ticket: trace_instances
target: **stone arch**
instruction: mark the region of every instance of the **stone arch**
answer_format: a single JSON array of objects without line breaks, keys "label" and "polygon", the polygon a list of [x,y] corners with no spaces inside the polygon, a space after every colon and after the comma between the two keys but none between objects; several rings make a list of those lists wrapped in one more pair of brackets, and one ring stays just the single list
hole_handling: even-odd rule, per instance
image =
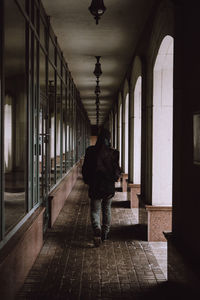
[{"label": "stone arch", "polygon": [[[138,81],[140,77],[142,81],[142,63],[140,57],[136,56],[133,62],[132,70],[131,74],[130,89],[129,112],[129,125],[130,123],[129,132],[129,181],[133,183],[140,184],[141,168],[141,106],[142,98],[139,99],[138,95],[138,91],[141,97],[142,90],[142,86],[140,81],[140,92],[138,90]],[[137,96],[136,98],[135,90],[137,84]],[[136,103],[137,105],[137,112],[136,109]]]},{"label": "stone arch", "polygon": [[160,45],[156,60],[155,61],[153,72],[153,118],[152,151],[152,205],[172,205],[172,157],[173,123],[173,38],[167,34],[163,39]]},{"label": "stone arch", "polygon": [[126,78],[124,84],[123,89],[122,108],[122,166],[124,173],[128,173],[128,168],[129,160],[128,156],[129,148],[129,84],[127,79]]},{"label": "stone arch", "polygon": [[121,166],[122,164],[122,97],[121,93],[119,93],[118,98],[118,140],[117,147],[120,153],[120,158],[119,161]]}]

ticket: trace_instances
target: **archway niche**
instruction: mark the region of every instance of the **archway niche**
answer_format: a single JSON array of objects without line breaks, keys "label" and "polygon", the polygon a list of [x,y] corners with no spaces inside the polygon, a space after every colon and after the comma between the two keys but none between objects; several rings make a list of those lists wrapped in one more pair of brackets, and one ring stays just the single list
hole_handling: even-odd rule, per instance
[{"label": "archway niche", "polygon": [[129,179],[129,183],[128,185],[130,193],[129,195],[130,203],[130,208],[139,208],[139,198],[138,196],[141,192],[141,188],[140,183],[141,179],[141,110],[141,105],[142,99],[141,101],[142,89],[142,63],[140,57],[136,56],[134,60],[132,70],[130,83],[130,87],[129,116]]},{"label": "archway niche", "polygon": [[134,184],[140,184],[141,180],[141,103],[142,83],[142,78],[143,77],[139,76],[136,82],[136,83],[134,91],[134,139],[133,144],[134,142],[134,149],[133,154],[134,152],[133,165],[133,180]]},{"label": "archway niche", "polygon": [[117,149],[118,149],[120,153],[119,162],[121,167],[122,163],[122,99],[121,94],[119,94],[118,103],[118,138]]},{"label": "archway niche", "polygon": [[152,173],[152,205],[163,206],[172,206],[172,145],[173,115],[173,38],[170,36],[166,36],[161,43],[155,63],[153,73],[153,143],[152,148],[153,152]]},{"label": "archway niche", "polygon": [[114,147],[117,148],[117,143],[118,139],[117,134],[117,112],[116,111],[114,116],[115,116],[114,120],[115,132],[115,140]]},{"label": "archway niche", "polygon": [[162,41],[155,62],[153,72],[153,100],[152,115],[153,113],[152,132],[152,205],[145,205],[148,213],[148,241],[166,241],[162,232],[171,231],[172,223],[172,152],[173,130],[173,38],[167,35]]},{"label": "archway niche", "polygon": [[125,170],[124,170],[127,175],[128,173],[128,166],[129,162],[128,158],[129,142],[129,93],[127,93],[125,101],[125,167],[124,165]]}]

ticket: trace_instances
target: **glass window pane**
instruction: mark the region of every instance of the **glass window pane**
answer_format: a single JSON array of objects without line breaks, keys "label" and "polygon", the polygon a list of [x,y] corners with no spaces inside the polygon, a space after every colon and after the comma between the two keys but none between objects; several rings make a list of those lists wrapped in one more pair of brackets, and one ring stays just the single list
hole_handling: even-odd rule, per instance
[{"label": "glass window pane", "polygon": [[17,223],[22,217],[26,211],[27,162],[27,104],[26,81],[26,35],[25,22],[16,5],[13,1],[7,0],[5,3],[5,65],[5,88],[4,111],[4,163],[5,187],[4,196],[5,218],[5,230],[7,231]]},{"label": "glass window pane", "polygon": [[57,84],[56,103],[56,141],[56,173],[57,173],[56,177],[58,180],[61,176],[61,167],[62,163],[61,154],[61,99],[62,101],[61,94],[61,81],[58,76],[57,79]]},{"label": "glass window pane", "polygon": [[[75,156],[76,139],[76,110],[74,94],[74,90],[73,90],[72,107],[71,106],[72,112],[72,120],[71,124],[72,128],[72,144],[71,142],[72,148],[71,147],[72,152],[72,167],[74,164],[76,159]],[[73,88],[74,89],[74,85]]]},{"label": "glass window pane", "polygon": [[69,83],[69,75],[67,78],[67,112],[66,121],[67,123],[66,132],[67,130],[66,135],[67,140],[66,143],[67,161],[67,169],[68,171],[71,165],[70,148],[70,99],[69,88],[70,90]]},{"label": "glass window pane", "polygon": [[17,0],[20,5],[21,5],[24,10],[26,10],[26,0]]},{"label": "glass window pane", "polygon": [[53,67],[49,64],[48,92],[49,102],[49,117],[50,137],[50,141],[49,139],[50,147],[50,156],[51,182],[50,184],[52,187],[55,183],[55,72]]},{"label": "glass window pane", "polygon": [[42,93],[45,97],[46,95],[46,58],[44,53],[41,48],[40,51],[40,73],[39,71],[40,79],[40,93]]},{"label": "glass window pane", "polygon": [[46,49],[46,29],[44,24],[41,18],[40,20],[40,41],[43,47]]},{"label": "glass window pane", "polygon": [[63,123],[62,130],[63,138],[62,142],[63,148],[62,146],[63,150],[62,152],[63,154],[63,175],[66,171],[66,129],[67,117],[66,100],[66,87],[63,83],[62,87],[63,85],[62,92],[62,103],[63,119]]},{"label": "glass window pane", "polygon": [[53,43],[51,37],[49,40],[49,58],[54,65],[55,63],[55,47]]},{"label": "glass window pane", "polygon": [[39,15],[37,6],[34,1],[35,0],[31,0],[34,2],[30,3],[30,1],[26,3],[29,3],[30,7],[30,15],[31,21],[35,28],[38,34],[39,24]]},{"label": "glass window pane", "polygon": [[38,193],[38,157],[37,148],[38,128],[38,113],[37,108],[38,110],[37,104],[38,100],[37,91],[37,87],[38,67],[38,54],[37,56],[38,43],[36,39],[33,40],[34,44],[32,44],[32,49],[34,49],[34,59],[33,64],[34,74],[33,97],[33,109],[34,113],[33,118],[33,128],[34,132],[33,139],[33,146],[34,144],[33,151],[33,199],[33,206],[38,203],[38,198],[39,200]]},{"label": "glass window pane", "polygon": [[61,77],[61,62],[59,54],[57,54],[57,72]]},{"label": "glass window pane", "polygon": [[45,187],[47,183],[46,173],[47,167],[46,150],[47,132],[47,106],[46,85],[46,58],[42,50],[40,48],[40,81],[39,79],[40,87],[40,95],[39,116],[39,169],[40,191],[40,195],[41,203],[45,195]]}]

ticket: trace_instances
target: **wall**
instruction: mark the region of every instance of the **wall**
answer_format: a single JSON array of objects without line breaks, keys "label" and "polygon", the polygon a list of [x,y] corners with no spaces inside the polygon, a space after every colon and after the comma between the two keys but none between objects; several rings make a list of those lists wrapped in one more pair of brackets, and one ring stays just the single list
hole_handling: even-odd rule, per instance
[{"label": "wall", "polygon": [[0,252],[0,286],[1,300],[11,300],[15,298],[15,295],[22,285],[28,273],[41,249],[43,245],[43,218],[44,208],[38,208],[33,214],[23,225],[9,241],[5,246]]},{"label": "wall", "polygon": [[197,266],[200,262],[200,243],[198,243],[199,231],[200,192],[199,184],[200,180],[200,165],[193,164],[193,113],[200,110],[200,103],[199,99],[200,89],[200,62],[199,58],[200,48],[200,44],[196,42],[199,38],[199,33],[200,23],[198,7],[196,2],[189,6],[187,1],[182,1],[182,5],[176,5],[176,12],[175,35],[175,53],[174,62],[175,66],[174,81],[174,170],[173,174],[174,178],[173,199],[173,232],[179,243],[181,242],[184,246],[182,248],[185,254],[191,258]]}]

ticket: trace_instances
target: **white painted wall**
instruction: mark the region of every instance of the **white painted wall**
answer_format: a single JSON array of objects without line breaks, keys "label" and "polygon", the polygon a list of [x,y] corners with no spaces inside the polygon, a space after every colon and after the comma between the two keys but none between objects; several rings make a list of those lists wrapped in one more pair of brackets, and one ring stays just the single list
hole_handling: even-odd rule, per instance
[{"label": "white painted wall", "polygon": [[6,95],[5,99],[4,112],[5,115],[4,120],[4,126],[5,130],[4,135],[4,156],[5,168],[5,172],[8,172],[12,170],[12,163],[13,159],[12,154],[12,146],[13,148],[12,141],[13,136],[12,127],[12,100],[11,96]]},{"label": "white painted wall", "polygon": [[52,116],[51,119],[51,148],[50,146],[51,150],[50,152],[51,154],[51,158],[54,158],[55,154],[54,151],[55,153],[54,149],[55,151],[54,146],[55,140],[54,129],[55,125],[54,127],[54,119],[55,121],[54,116]]},{"label": "white painted wall", "polygon": [[172,205],[172,140],[173,118],[173,38],[170,36],[166,36],[162,41],[154,67],[153,88],[153,144],[152,187],[152,205]]},{"label": "white painted wall", "polygon": [[118,139],[117,134],[117,114],[115,111],[115,145],[114,146],[117,150],[117,137]]},{"label": "white painted wall", "polygon": [[134,150],[133,169],[133,183],[136,184],[140,184],[141,180],[141,100],[142,84],[142,80],[141,76],[139,76],[136,82],[135,88],[134,91],[134,142]]},{"label": "white painted wall", "polygon": [[122,104],[120,104],[119,111],[119,145],[120,159],[119,157],[120,166],[122,166]]},{"label": "white painted wall", "polygon": [[129,142],[129,122],[128,124],[129,118],[129,94],[126,95],[125,104],[125,173],[129,174],[128,173],[128,162],[129,164],[128,158]]}]

